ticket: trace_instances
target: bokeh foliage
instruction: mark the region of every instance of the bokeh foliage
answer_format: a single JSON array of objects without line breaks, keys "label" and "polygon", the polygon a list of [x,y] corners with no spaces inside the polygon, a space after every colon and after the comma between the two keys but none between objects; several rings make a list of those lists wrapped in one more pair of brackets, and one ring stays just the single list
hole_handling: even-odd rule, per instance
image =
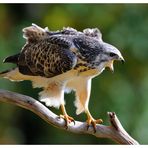
[{"label": "bokeh foliage", "polygon": [[[103,40],[116,46],[122,53],[126,61],[127,62],[123,65],[119,63],[114,63],[115,71],[113,74],[108,70],[106,70],[99,76],[93,79],[91,97],[89,106],[92,114],[95,118],[99,117],[104,120],[104,124],[108,124],[107,111],[115,111],[117,114],[121,122],[130,135],[143,144],[148,144],[148,70],[147,66],[148,62],[148,5],[144,4],[75,4],[0,4],[0,71],[7,69],[15,66],[11,64],[3,64],[2,61],[6,56],[19,52],[25,41],[22,37],[22,28],[31,25],[32,22],[44,27],[48,26],[50,30],[59,30],[63,27],[70,26],[82,31],[85,28],[91,28],[96,27],[100,29],[103,35]],[[79,135],[63,131],[47,124],[38,117],[29,111],[23,109],[9,104],[0,103],[0,143],[3,144],[115,144],[111,141],[106,139],[99,139],[89,135]],[[7,80],[0,79],[0,88],[6,89],[31,96],[37,98],[38,89],[33,90],[30,82],[25,82],[13,83]],[[66,101],[66,107],[69,114],[77,120],[85,121],[86,117],[84,114],[77,116],[75,114],[75,108],[73,104],[74,98],[74,93],[65,95]],[[60,114],[60,111],[51,108],[55,113]]]}]

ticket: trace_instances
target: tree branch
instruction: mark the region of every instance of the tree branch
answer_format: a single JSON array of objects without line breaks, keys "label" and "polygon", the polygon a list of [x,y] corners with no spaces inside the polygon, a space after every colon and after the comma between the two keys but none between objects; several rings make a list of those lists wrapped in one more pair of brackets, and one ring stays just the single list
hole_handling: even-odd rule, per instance
[{"label": "tree branch", "polygon": [[75,125],[74,126],[72,122],[69,126],[67,130],[65,127],[65,121],[57,116],[57,115],[52,112],[46,107],[38,101],[32,98],[31,97],[16,93],[0,89],[0,100],[1,102],[10,103],[21,107],[31,111],[33,112],[47,122],[47,123],[52,124],[52,125],[61,129],[75,133],[91,134],[99,138],[107,138],[111,139],[120,144],[135,144],[133,145],[140,144],[135,140],[125,131],[117,117],[115,113],[113,112],[108,112],[108,114],[110,121],[111,125],[109,126],[102,125],[98,124],[96,133],[94,133],[94,131],[92,127],[90,127],[87,131],[87,127],[85,122],[83,122],[75,121]]}]

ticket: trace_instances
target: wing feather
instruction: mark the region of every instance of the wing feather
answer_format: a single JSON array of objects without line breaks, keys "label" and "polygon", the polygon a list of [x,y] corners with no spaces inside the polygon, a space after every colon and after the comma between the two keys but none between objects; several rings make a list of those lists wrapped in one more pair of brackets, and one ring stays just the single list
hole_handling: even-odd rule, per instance
[{"label": "wing feather", "polygon": [[75,66],[77,62],[77,58],[75,54],[70,50],[72,46],[72,41],[69,40],[69,36],[77,33],[77,31],[71,28],[65,28],[64,27],[62,31],[54,31],[56,32],[49,31],[47,27],[45,29],[40,27],[35,24],[32,24],[32,26],[27,27],[23,29],[23,36],[26,40],[26,43],[19,54],[6,58],[5,61],[6,62],[16,63],[18,67],[20,72],[25,75],[40,76],[46,77],[50,78],[68,71],[75,67]]},{"label": "wing feather", "polygon": [[70,45],[68,48],[68,43],[57,39],[54,42],[53,37],[51,41],[49,37],[47,40],[45,39],[41,41],[29,43],[25,45],[19,57],[18,63],[19,71],[24,74],[29,75],[37,75],[47,77],[53,77],[57,75],[61,74],[70,70],[76,65],[77,59],[76,55],[71,51],[70,50]]}]

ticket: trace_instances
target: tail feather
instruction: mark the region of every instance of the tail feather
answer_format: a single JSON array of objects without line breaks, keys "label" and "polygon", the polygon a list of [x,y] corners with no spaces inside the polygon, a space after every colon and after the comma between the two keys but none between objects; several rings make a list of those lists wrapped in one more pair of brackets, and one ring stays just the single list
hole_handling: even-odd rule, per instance
[{"label": "tail feather", "polygon": [[2,61],[5,63],[12,63],[17,64],[18,62],[18,60],[20,53],[18,54],[7,57]]},{"label": "tail feather", "polygon": [[11,69],[10,69],[0,72],[0,77],[6,77],[8,74],[9,73],[15,69],[17,68],[13,68]]},{"label": "tail feather", "polygon": [[8,79],[12,81],[19,81],[26,80],[28,77],[20,73],[17,67],[15,68],[14,68],[1,72],[0,73],[0,77],[2,77]]}]

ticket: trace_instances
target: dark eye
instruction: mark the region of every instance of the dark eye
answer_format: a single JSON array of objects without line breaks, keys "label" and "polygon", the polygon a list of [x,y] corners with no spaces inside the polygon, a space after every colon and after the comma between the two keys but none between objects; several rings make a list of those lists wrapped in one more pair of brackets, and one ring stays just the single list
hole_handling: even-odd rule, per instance
[{"label": "dark eye", "polygon": [[109,57],[113,57],[117,55],[116,54],[111,52],[109,55],[111,56]]}]

